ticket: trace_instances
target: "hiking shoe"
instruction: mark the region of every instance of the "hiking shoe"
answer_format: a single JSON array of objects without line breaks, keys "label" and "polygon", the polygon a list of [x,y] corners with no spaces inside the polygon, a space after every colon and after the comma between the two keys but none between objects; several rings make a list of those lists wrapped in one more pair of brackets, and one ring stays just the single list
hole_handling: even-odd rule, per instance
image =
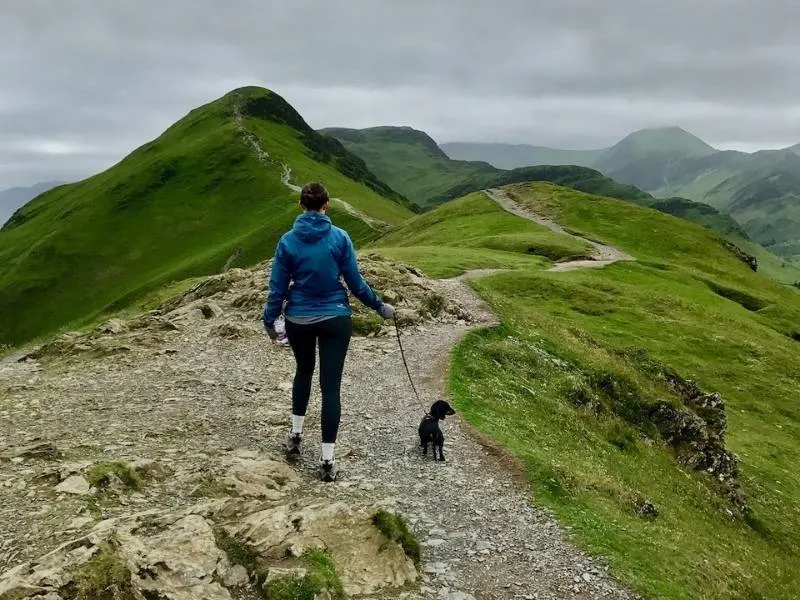
[{"label": "hiking shoe", "polygon": [[294,458],[300,456],[301,453],[302,433],[288,433],[284,449],[286,456]]},{"label": "hiking shoe", "polygon": [[337,479],[339,472],[338,468],[334,461],[323,460],[325,461],[321,461],[319,468],[319,477],[321,481],[326,482],[333,482]]}]

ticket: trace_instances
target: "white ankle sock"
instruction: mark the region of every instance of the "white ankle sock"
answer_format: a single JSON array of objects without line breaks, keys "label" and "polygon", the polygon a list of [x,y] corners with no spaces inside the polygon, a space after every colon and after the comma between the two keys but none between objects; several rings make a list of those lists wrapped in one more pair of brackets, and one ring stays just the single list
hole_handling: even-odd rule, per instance
[{"label": "white ankle sock", "polygon": [[323,461],[334,461],[334,451],[335,443],[322,443],[321,446],[322,457],[321,457]]},{"label": "white ankle sock", "polygon": [[296,433],[303,433],[303,425],[305,416],[292,415],[292,428],[291,433],[295,434]]}]

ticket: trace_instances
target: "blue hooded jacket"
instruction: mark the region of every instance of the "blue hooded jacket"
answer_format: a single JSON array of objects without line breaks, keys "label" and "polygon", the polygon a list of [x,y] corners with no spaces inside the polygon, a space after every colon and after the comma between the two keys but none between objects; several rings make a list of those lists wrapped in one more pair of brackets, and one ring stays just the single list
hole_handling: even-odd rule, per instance
[{"label": "blue hooded jacket", "polygon": [[322,316],[351,316],[347,290],[342,282],[342,278],[352,292],[362,303],[379,312],[383,303],[362,277],[359,271],[354,247],[348,234],[343,229],[333,226],[329,216],[313,211],[307,211],[296,218],[293,228],[282,236],[277,245],[270,278],[268,296],[263,315],[264,326],[272,328],[286,301],[285,313],[287,317]]}]

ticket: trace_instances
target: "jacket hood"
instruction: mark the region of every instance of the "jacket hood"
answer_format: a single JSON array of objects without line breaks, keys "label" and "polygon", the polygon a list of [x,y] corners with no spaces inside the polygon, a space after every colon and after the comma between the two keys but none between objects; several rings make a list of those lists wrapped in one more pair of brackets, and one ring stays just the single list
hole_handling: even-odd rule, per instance
[{"label": "jacket hood", "polygon": [[313,211],[308,211],[297,217],[294,223],[293,230],[301,241],[305,243],[313,243],[317,241],[327,234],[331,230],[332,224],[330,218],[326,215]]}]

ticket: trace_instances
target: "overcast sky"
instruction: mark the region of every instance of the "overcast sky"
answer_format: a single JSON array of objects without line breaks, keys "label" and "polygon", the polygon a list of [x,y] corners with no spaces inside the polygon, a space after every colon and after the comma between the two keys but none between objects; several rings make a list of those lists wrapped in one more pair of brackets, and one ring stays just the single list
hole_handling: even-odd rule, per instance
[{"label": "overcast sky", "polygon": [[576,148],[602,147],[641,127],[679,125],[719,147],[749,150],[800,143],[800,2],[781,0],[345,0],[0,0],[0,188],[54,179],[77,179],[106,168],[196,107],[244,84],[273,88],[297,108],[312,127],[340,126],[407,125],[427,131],[438,141],[499,141]]}]

